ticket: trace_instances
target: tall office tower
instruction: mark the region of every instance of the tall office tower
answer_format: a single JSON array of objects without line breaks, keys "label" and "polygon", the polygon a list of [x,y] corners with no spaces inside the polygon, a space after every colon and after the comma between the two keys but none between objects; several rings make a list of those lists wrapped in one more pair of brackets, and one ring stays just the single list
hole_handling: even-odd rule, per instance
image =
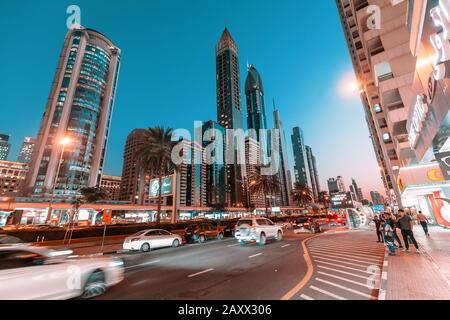
[{"label": "tall office tower", "polygon": [[305,141],[304,143],[303,131],[299,127],[295,127],[291,136],[293,152],[294,156],[294,171],[296,183],[298,183],[304,186],[312,187],[307,158],[306,154]]},{"label": "tall office tower", "polygon": [[225,141],[225,129],[220,125],[213,121],[208,121],[203,124],[201,132],[204,138],[202,147],[204,148],[206,165],[206,198],[207,206],[211,207],[220,206],[228,206],[227,195],[229,193],[229,189],[226,183],[227,179],[226,175],[227,171],[224,163]]},{"label": "tall office tower", "polygon": [[320,191],[320,187],[318,179],[318,171],[316,165],[316,161],[312,151],[312,147],[306,146],[306,152],[309,170],[309,174],[311,178],[311,183],[312,187],[311,187],[314,197],[314,201],[318,202],[318,199]]},{"label": "tall office tower", "polygon": [[100,188],[104,190],[108,195],[108,199],[111,201],[119,201],[120,199],[120,195],[121,177],[119,176],[115,176],[103,175],[101,181]]},{"label": "tall office tower", "polygon": [[371,191],[370,194],[372,203],[375,205],[384,205],[385,203],[384,197],[377,191]]},{"label": "tall office tower", "polygon": [[[66,36],[44,115],[41,124],[30,170],[27,180],[27,188],[29,193],[37,197],[49,197],[53,194],[57,197],[71,197],[79,195],[80,188],[99,186],[104,165],[120,66],[120,50],[107,37],[96,31],[80,27],[70,30]],[[63,146],[62,141],[69,142]]]},{"label": "tall office tower", "polygon": [[344,179],[342,176],[338,176],[336,180],[337,180],[337,181],[339,192],[346,192],[346,188],[345,184]]},{"label": "tall office tower", "polygon": [[[146,200],[142,198],[142,194],[149,194],[144,190],[150,181],[150,179],[145,178],[142,182],[142,184],[139,183],[139,172],[137,172],[136,161],[134,155],[137,149],[144,143],[145,129],[135,129],[128,135],[124,149],[123,162],[122,177],[120,191],[120,201],[128,201],[132,203],[142,204]],[[139,192],[139,188],[143,188],[142,192]]]},{"label": "tall office tower", "polygon": [[292,180],[286,140],[283,124],[280,117],[279,112],[275,107],[275,102],[273,107],[275,108],[273,116],[274,116],[275,129],[278,130],[279,136],[279,151],[280,155],[279,178],[281,185],[281,206],[290,206],[291,204]]},{"label": "tall office tower", "polygon": [[196,142],[194,142],[187,140],[182,140],[177,147],[181,148],[180,156],[182,159],[182,163],[178,166],[177,175],[178,206],[185,207],[206,207],[206,166],[204,160],[203,147]]},{"label": "tall office tower", "polygon": [[356,198],[359,202],[363,202],[361,201],[364,200],[364,195],[363,197],[362,189],[358,187],[357,183],[356,183],[355,179],[352,178],[352,186],[351,184],[352,189],[351,191],[355,194]]},{"label": "tall office tower", "polygon": [[31,137],[26,137],[24,140],[18,156],[17,161],[18,162],[29,164],[31,162],[33,153],[36,143],[36,139]]},{"label": "tall office tower", "polygon": [[327,180],[328,186],[329,194],[332,195],[340,192],[337,179],[331,178]]},{"label": "tall office tower", "polygon": [[5,134],[0,134],[0,160],[2,160],[6,161],[8,157],[10,149],[11,146],[9,142],[10,136]]},{"label": "tall office tower", "polygon": [[[243,119],[241,106],[240,85],[238,47],[226,27],[216,47],[216,79],[217,101],[217,110],[218,122],[225,130],[236,130],[243,129]],[[227,163],[226,170],[227,200],[227,205],[235,207],[243,205],[244,201],[244,189],[245,165],[240,165],[245,162],[245,142],[234,139],[234,164]],[[227,143],[228,147],[232,149],[231,143]]]},{"label": "tall office tower", "polygon": [[[261,150],[259,146],[259,142],[251,137],[247,137],[245,141],[246,147],[245,146],[246,161],[247,183],[246,181],[247,190],[254,182],[254,176],[258,173],[257,166],[261,165]],[[265,208],[265,200],[263,192],[252,192],[248,189],[247,194],[248,198],[247,203],[250,207],[259,208]]]},{"label": "tall office tower", "polygon": [[[337,7],[352,61],[369,130],[383,181],[390,204],[402,207],[400,191],[397,181],[401,167],[406,166],[417,161],[408,140],[407,119],[413,105],[414,94],[412,86],[416,64],[416,58],[412,55],[409,44],[410,36],[408,29],[408,16],[412,16],[413,1],[378,1],[336,0]],[[374,4],[379,11],[374,13],[371,8]],[[374,19],[377,15],[383,18]]]},{"label": "tall office tower", "polygon": [[10,161],[0,160],[0,196],[16,197],[21,195],[23,186],[28,170],[28,165],[24,163],[12,162]]},{"label": "tall office tower", "polygon": [[267,124],[265,108],[265,104],[264,89],[261,77],[256,69],[252,64],[248,68],[248,73],[246,81],[245,88],[247,111],[247,123],[250,137],[261,143],[260,130],[267,130]]}]

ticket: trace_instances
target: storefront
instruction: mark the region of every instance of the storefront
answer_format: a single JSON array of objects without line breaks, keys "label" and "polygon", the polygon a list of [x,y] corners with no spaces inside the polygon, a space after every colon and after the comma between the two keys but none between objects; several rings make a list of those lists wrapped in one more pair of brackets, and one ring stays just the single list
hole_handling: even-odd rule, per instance
[{"label": "storefront", "polygon": [[412,90],[413,94],[409,107],[409,112],[407,122],[408,140],[415,157],[407,167],[401,168],[398,180],[404,207],[422,211],[426,215],[435,223],[443,226],[450,227],[450,219],[447,213],[449,204],[444,200],[450,197],[450,56],[450,7],[448,1],[430,0],[425,0],[410,1],[410,12],[408,23],[411,34],[410,43],[410,49],[417,59]]}]

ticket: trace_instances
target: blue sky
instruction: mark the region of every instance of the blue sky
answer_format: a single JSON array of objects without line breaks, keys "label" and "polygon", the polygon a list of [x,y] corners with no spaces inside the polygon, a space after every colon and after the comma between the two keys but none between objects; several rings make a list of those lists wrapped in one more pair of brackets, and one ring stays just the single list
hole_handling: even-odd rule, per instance
[{"label": "blue sky", "polygon": [[360,183],[366,194],[372,189],[382,189],[379,173],[360,101],[357,94],[343,96],[339,89],[342,79],[353,71],[335,6],[332,1],[266,0],[201,0],[99,1],[0,1],[0,26],[2,42],[0,53],[0,115],[0,132],[11,134],[13,147],[10,159],[15,160],[23,137],[36,136],[47,99],[66,31],[67,7],[74,3],[81,8],[81,25],[103,32],[122,50],[122,65],[107,157],[106,173],[121,175],[123,147],[128,133],[135,128],[162,125],[178,128],[192,129],[194,120],[216,120],[215,85],[215,45],[226,25],[240,48],[241,86],[243,90],[247,61],[257,67],[264,81],[269,122],[273,126],[271,101],[275,98],[283,120],[287,138],[295,125],[303,128],[306,141],[316,154],[322,188],[326,190],[326,178],[343,175],[348,185],[352,176]]}]

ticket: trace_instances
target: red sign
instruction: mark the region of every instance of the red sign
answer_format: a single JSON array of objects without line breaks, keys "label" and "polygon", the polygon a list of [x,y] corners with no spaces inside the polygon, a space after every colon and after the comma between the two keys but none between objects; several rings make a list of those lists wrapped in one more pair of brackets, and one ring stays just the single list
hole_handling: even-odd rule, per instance
[{"label": "red sign", "polygon": [[111,224],[112,216],[112,210],[110,209],[105,209],[101,212],[103,212],[103,222],[108,225]]}]

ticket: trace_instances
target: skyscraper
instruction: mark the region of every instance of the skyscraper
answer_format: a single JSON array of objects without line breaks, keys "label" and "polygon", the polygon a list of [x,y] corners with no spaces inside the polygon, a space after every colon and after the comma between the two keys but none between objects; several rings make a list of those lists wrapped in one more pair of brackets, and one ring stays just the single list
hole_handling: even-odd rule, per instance
[{"label": "skyscraper", "polygon": [[[251,137],[247,137],[245,141],[246,146],[245,154],[246,152],[246,162],[247,184],[247,189],[255,182],[254,178],[258,173],[257,166],[261,166],[261,154],[260,156],[261,149],[258,141],[257,141]],[[251,207],[257,208],[261,208],[265,207],[265,200],[263,192],[250,192],[250,190],[247,190],[248,194],[247,204]]]},{"label": "skyscraper", "polygon": [[317,203],[319,195],[320,191],[320,187],[318,175],[318,171],[315,156],[313,155],[312,148],[308,146],[306,146],[306,152],[309,170],[311,181],[311,188],[313,192],[314,198],[314,199]]},{"label": "skyscraper", "polygon": [[296,182],[304,186],[312,187],[311,182],[307,158],[306,154],[306,150],[304,141],[303,132],[299,127],[295,127],[291,136],[293,152],[294,156],[294,173]]},{"label": "skyscraper", "polygon": [[337,181],[339,192],[346,192],[346,189],[344,180],[342,176],[338,176],[337,179]]},{"label": "skyscraper", "polygon": [[[66,37],[37,139],[36,148],[27,181],[28,193],[38,197],[50,197],[54,193],[56,197],[69,197],[78,195],[81,188],[99,186],[103,170],[116,92],[116,88],[120,66],[120,50],[105,36],[94,30],[80,27],[68,31]],[[69,141],[66,146],[61,144],[63,140]]]},{"label": "skyscraper", "polygon": [[275,109],[274,112],[274,117],[275,129],[278,130],[279,138],[279,147],[280,159],[279,174],[279,178],[281,185],[281,206],[290,206],[291,202],[290,198],[292,189],[292,179],[289,160],[288,156],[286,139],[282,121],[279,114],[279,111]]},{"label": "skyscraper", "polygon": [[31,162],[33,153],[36,143],[36,139],[31,137],[26,137],[23,142],[17,161],[18,162],[29,164]]},{"label": "skyscraper", "polygon": [[260,130],[267,130],[267,123],[265,109],[265,105],[264,90],[262,80],[260,75],[256,69],[253,65],[248,67],[248,73],[246,81],[245,88],[247,111],[247,123],[250,137],[261,143],[260,134]]},{"label": "skyscraper", "polygon": [[9,140],[10,136],[5,134],[0,134],[0,160],[4,160],[6,161],[8,157],[11,145],[10,146]]},{"label": "skyscraper", "polygon": [[328,186],[329,194],[332,195],[340,192],[339,189],[337,180],[333,178],[331,178],[327,180]]},{"label": "skyscraper", "polygon": [[[243,118],[241,105],[238,48],[226,27],[216,47],[216,78],[217,100],[217,109],[218,123],[226,130],[236,130],[243,129]],[[239,206],[244,204],[244,186],[245,166],[240,164],[245,163],[245,142],[234,139],[234,164],[227,163],[226,168],[227,202],[228,206]],[[227,143],[228,147],[232,149],[232,145]]]},{"label": "skyscraper", "polygon": [[359,188],[355,180],[355,179],[352,178],[352,185],[350,187],[351,191],[356,197],[357,201],[362,202],[364,199],[363,193],[361,188]]}]

